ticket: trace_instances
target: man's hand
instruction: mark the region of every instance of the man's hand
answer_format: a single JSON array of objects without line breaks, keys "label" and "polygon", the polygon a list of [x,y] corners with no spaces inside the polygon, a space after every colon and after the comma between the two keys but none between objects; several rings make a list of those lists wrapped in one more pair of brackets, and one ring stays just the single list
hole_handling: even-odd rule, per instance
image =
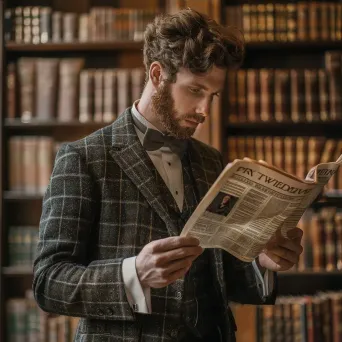
[{"label": "man's hand", "polygon": [[288,270],[298,263],[300,255],[303,251],[303,246],[302,248],[301,243],[303,232],[300,228],[295,228],[289,231],[288,230],[287,238],[283,237],[280,232],[281,231],[277,232],[275,236],[267,245],[265,252],[260,254],[258,262],[260,266],[273,271],[284,271]]},{"label": "man's hand", "polygon": [[193,237],[181,237],[177,236],[153,241],[146,245],[139,254],[136,259],[136,271],[142,286],[148,286],[154,288],[161,288],[166,286],[178,279],[184,276],[191,266],[192,262],[204,251],[199,245],[199,240]]}]

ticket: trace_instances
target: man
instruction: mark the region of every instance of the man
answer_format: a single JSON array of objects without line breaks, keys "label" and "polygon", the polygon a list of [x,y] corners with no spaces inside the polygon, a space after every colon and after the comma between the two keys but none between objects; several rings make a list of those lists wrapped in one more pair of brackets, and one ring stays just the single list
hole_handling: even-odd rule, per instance
[{"label": "man", "polygon": [[235,201],[231,201],[231,196],[229,195],[225,195],[222,200],[217,209],[215,212],[218,214],[225,215],[226,217],[233,207],[235,203]]},{"label": "man", "polygon": [[[242,63],[243,45],[239,39],[199,13],[188,9],[175,14],[156,18],[145,31],[144,60],[147,76],[147,82],[141,97],[112,124],[76,142],[63,145],[57,155],[49,186],[44,197],[37,258],[34,265],[34,288],[35,298],[43,310],[65,315],[82,317],[76,335],[76,341],[235,341],[235,328],[234,319],[228,305],[230,300],[246,303],[274,303],[275,285],[272,279],[273,271],[290,269],[297,261],[302,249],[300,245],[301,231],[296,228],[286,237],[276,236],[267,250],[252,263],[242,262],[220,249],[201,249],[197,239],[190,237],[179,237],[182,228],[198,204],[220,173],[223,167],[220,154],[214,149],[191,138],[198,125],[204,122],[214,96],[223,90],[226,69]],[[273,292],[266,293],[269,284]]]}]

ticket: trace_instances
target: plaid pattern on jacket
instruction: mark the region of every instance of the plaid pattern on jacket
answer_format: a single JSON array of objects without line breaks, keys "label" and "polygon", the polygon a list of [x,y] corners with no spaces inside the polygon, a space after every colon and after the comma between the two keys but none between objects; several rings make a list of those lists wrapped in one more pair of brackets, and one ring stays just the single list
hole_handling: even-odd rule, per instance
[{"label": "plaid pattern on jacket", "polygon": [[[149,241],[179,235],[181,222],[165,201],[161,188],[156,185],[162,181],[147,153],[143,148],[136,134],[129,107],[114,123],[78,141],[62,145],[57,155],[50,183],[44,196],[39,236],[38,255],[35,261],[33,287],[36,300],[43,310],[65,315],[82,317],[76,335],[76,341],[174,341],[172,317],[179,314],[181,300],[176,294],[182,279],[164,288],[151,290],[153,315],[139,315],[132,310],[126,297],[122,274],[122,263],[124,259],[138,254]],[[232,342],[235,323],[228,305],[229,300],[245,303],[262,304],[256,282],[252,265],[240,261],[222,250],[211,249],[210,257],[215,277],[214,281],[224,304],[223,316],[227,329],[227,341]],[[218,151],[192,138],[189,148],[191,167],[201,199],[222,171],[222,161]],[[149,333],[143,332],[147,324]]]}]

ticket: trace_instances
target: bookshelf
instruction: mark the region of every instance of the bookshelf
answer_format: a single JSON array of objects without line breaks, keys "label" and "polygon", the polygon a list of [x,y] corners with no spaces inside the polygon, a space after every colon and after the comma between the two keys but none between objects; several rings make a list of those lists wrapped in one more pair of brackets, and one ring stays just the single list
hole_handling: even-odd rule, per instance
[{"label": "bookshelf", "polygon": [[[340,19],[338,24],[331,22],[319,22],[329,11],[341,7],[340,3],[311,2],[306,4],[298,1],[270,1],[266,2],[234,1],[225,1],[226,20],[242,28],[247,28],[246,58],[241,72],[227,80],[228,92],[223,106],[222,117],[226,142],[222,143],[224,155],[231,159],[242,153],[252,153],[253,148],[262,150],[261,156],[269,162],[285,163],[290,150],[299,143],[305,149],[297,150],[298,155],[305,150],[302,156],[309,156],[315,150],[307,145],[315,139],[339,140],[342,126],[340,107],[332,120],[323,120],[321,115],[324,111],[324,94],[315,88],[310,88],[309,84],[316,86],[316,74],[338,78],[337,87],[342,84],[339,70],[337,76],[323,70],[327,65],[327,54],[342,51]],[[321,325],[326,324],[325,331],[336,331],[335,315],[324,306],[326,302],[322,295],[317,294],[322,291],[340,291],[342,287],[342,273],[340,268],[327,263],[333,256],[325,254],[328,249],[326,245],[334,246],[334,240],[327,230],[332,229],[339,230],[337,222],[327,221],[329,210],[338,212],[342,206],[341,193],[334,186],[316,203],[312,206],[310,213],[312,220],[305,224],[304,235],[310,237],[305,243],[303,255],[297,269],[279,274],[278,283],[279,296],[288,296],[274,307],[266,307],[240,306],[235,312],[238,327],[237,342],[288,341],[332,341],[329,337],[320,333]],[[291,103],[297,105],[298,94],[290,92],[298,84],[313,90],[309,91],[298,90],[307,109],[312,103],[319,113],[314,120],[303,110],[297,123],[292,115],[298,107],[291,107]],[[272,72],[278,72],[279,84],[272,83],[273,88],[277,88],[281,82],[284,86],[276,96],[273,91],[263,85],[270,79],[274,81]],[[324,317],[318,314],[315,319],[320,325],[313,323],[308,313],[312,302],[316,303],[316,310],[322,310]],[[267,25],[263,20],[264,14],[277,31],[272,37],[273,41],[264,41],[268,33]],[[298,75],[305,74],[304,69],[314,70],[312,77],[308,71],[305,83],[290,83]],[[279,14],[272,18],[267,12],[267,4],[272,4],[270,12]],[[278,121],[274,115],[276,111],[289,114],[282,116]],[[320,104],[311,102],[315,90]],[[299,15],[304,13],[303,23],[295,22]],[[332,101],[328,110],[329,118],[335,106]],[[295,144],[288,150],[285,145],[285,140]],[[340,147],[334,156],[330,151],[329,159],[342,152]],[[324,241],[317,239],[320,232],[324,237]],[[315,329],[316,338],[314,340],[311,329]],[[288,96],[283,102],[280,93]],[[303,33],[307,39],[298,40]],[[334,88],[330,86],[327,95],[331,102],[329,90]],[[267,115],[269,107],[272,115]],[[313,263],[323,263],[312,267]],[[308,162],[305,157],[300,161]],[[317,155],[322,152],[317,148]],[[313,241],[308,241],[317,234]],[[296,301],[301,303],[300,309]],[[297,9],[297,15],[292,16]],[[244,110],[246,115],[240,115]],[[266,114],[267,119],[261,117]]]},{"label": "bookshelf", "polygon": [[78,51],[82,52],[93,51],[111,51],[140,50],[144,47],[142,42],[126,41],[116,41],[114,42],[100,42],[78,43],[56,43],[34,44],[26,44],[10,43],[6,44],[6,49],[10,52],[16,53],[27,52],[69,52]]},{"label": "bookshelf", "polygon": [[[141,50],[143,47],[143,43],[139,41],[133,42],[121,41],[117,41],[113,42],[100,42],[78,43],[55,43],[33,44],[22,44],[10,42],[11,43],[6,44],[6,50],[13,53],[30,52],[60,52],[77,51],[104,51],[127,50]],[[246,51],[263,50],[285,50],[292,49],[307,50],[336,49],[342,49],[342,42],[330,41],[313,41],[311,42],[278,42],[274,43],[268,42],[252,42],[246,43]]]},{"label": "bookshelf", "polygon": [[[0,56],[0,74],[2,82],[2,90],[0,94],[0,157],[3,165],[8,165],[9,157],[9,142],[12,137],[48,136],[59,142],[78,139],[108,124],[103,122],[81,122],[75,119],[65,122],[50,118],[43,121],[32,118],[24,122],[20,117],[20,113],[17,108],[13,117],[8,119],[7,95],[7,68],[10,63],[17,63],[22,57],[37,58],[85,58],[84,69],[109,68],[142,68],[142,51],[143,45],[141,41],[129,40],[74,42],[50,42],[34,44],[9,41],[3,43],[3,27],[0,27],[0,45],[2,49]],[[329,139],[339,139],[342,126],[342,116],[333,121],[294,122],[290,120],[261,122],[260,120],[253,121],[247,116],[245,120],[230,121],[228,112],[230,111],[229,96],[227,92],[227,96],[222,96],[221,102],[214,105],[211,117],[198,135],[203,141],[211,144],[222,151],[225,161],[229,161],[232,155],[227,142],[228,137],[281,136],[289,136],[295,138],[299,136],[322,136]],[[32,269],[28,266],[8,266],[8,233],[11,226],[38,225],[41,209],[42,195],[10,190],[8,168],[4,166],[0,172],[0,189],[2,201],[0,207],[1,227],[0,244],[2,252],[0,256],[1,273],[0,292],[1,316],[6,317],[6,301],[19,296],[24,297],[25,291],[31,287]],[[254,41],[250,40],[246,42],[246,59],[242,69],[282,68],[323,68],[325,51],[342,51],[342,40],[335,39],[322,39],[295,41]],[[304,270],[284,273],[279,276],[279,291],[281,295],[313,294],[321,290],[342,290],[342,272],[333,270],[328,272],[323,270],[315,271]],[[109,1],[72,0],[74,1],[58,0],[26,1],[22,0],[8,1],[0,0],[0,17],[4,18],[2,10],[11,7],[45,5],[62,12],[88,13],[91,7],[108,5]],[[234,1],[224,0],[205,0],[201,3],[216,4],[216,18],[227,25],[226,9],[247,5],[251,2],[239,0]],[[157,0],[142,1],[132,0],[115,1],[117,8],[123,7],[144,9],[151,8],[165,9],[171,1]],[[319,202],[313,205],[314,212],[329,207],[342,208],[342,194],[331,189]],[[252,330],[250,323],[242,320],[240,330],[253,331],[246,341],[238,335],[238,342],[253,342],[257,340],[258,333],[254,325]],[[0,323],[0,342],[10,342],[6,336],[6,320]],[[199,1],[191,1],[191,6],[203,11]],[[255,315],[248,312],[249,319],[256,319]],[[175,1],[173,2],[186,4],[186,1]],[[211,7],[207,6],[209,12]]]}]

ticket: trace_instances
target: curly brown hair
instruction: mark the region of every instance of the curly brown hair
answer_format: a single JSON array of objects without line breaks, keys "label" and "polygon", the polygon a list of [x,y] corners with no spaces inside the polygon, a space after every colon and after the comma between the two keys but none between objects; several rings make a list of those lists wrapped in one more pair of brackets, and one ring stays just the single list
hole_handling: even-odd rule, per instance
[{"label": "curly brown hair", "polygon": [[169,14],[157,16],[154,21],[147,25],[144,35],[144,61],[147,81],[150,66],[152,62],[158,61],[166,71],[169,81],[174,82],[176,78],[176,74],[181,67],[187,68],[194,73],[203,73],[208,71],[214,66],[221,68],[234,68],[240,66],[244,57],[244,41],[242,35],[238,30],[223,27],[216,22],[205,15],[189,8],[181,10],[175,14]]}]

